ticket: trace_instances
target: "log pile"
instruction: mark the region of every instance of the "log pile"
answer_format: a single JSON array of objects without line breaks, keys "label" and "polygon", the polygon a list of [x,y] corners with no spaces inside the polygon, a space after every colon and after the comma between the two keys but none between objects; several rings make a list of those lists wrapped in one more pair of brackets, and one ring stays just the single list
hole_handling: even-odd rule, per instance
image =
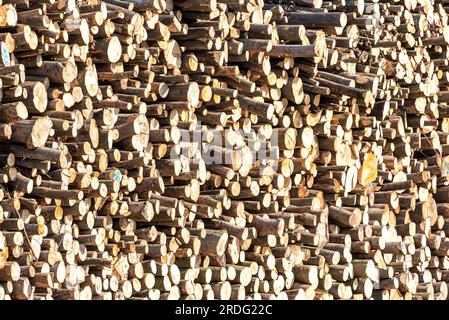
[{"label": "log pile", "polygon": [[434,0],[350,0],[332,1],[310,0],[0,0],[0,299],[92,299],[96,300],[189,299],[447,299],[449,275],[449,164],[449,2]]}]

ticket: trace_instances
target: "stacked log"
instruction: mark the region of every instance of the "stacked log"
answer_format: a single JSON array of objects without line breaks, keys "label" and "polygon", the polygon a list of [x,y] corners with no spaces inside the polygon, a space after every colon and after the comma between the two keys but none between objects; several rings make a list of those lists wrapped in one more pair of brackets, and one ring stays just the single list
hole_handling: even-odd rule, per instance
[{"label": "stacked log", "polygon": [[122,300],[195,299],[447,299],[449,276],[449,130],[448,5],[446,1],[367,1],[159,0],[2,0],[0,6],[0,166],[0,299]]}]

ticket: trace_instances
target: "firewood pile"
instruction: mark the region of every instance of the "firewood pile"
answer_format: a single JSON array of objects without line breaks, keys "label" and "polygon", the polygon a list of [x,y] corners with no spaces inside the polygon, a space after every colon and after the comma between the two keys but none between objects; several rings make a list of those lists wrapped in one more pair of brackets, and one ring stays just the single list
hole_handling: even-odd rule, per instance
[{"label": "firewood pile", "polygon": [[449,272],[449,164],[449,1],[415,0],[291,0],[0,0],[0,299],[110,300],[207,299],[372,299],[397,300],[448,299]]}]

